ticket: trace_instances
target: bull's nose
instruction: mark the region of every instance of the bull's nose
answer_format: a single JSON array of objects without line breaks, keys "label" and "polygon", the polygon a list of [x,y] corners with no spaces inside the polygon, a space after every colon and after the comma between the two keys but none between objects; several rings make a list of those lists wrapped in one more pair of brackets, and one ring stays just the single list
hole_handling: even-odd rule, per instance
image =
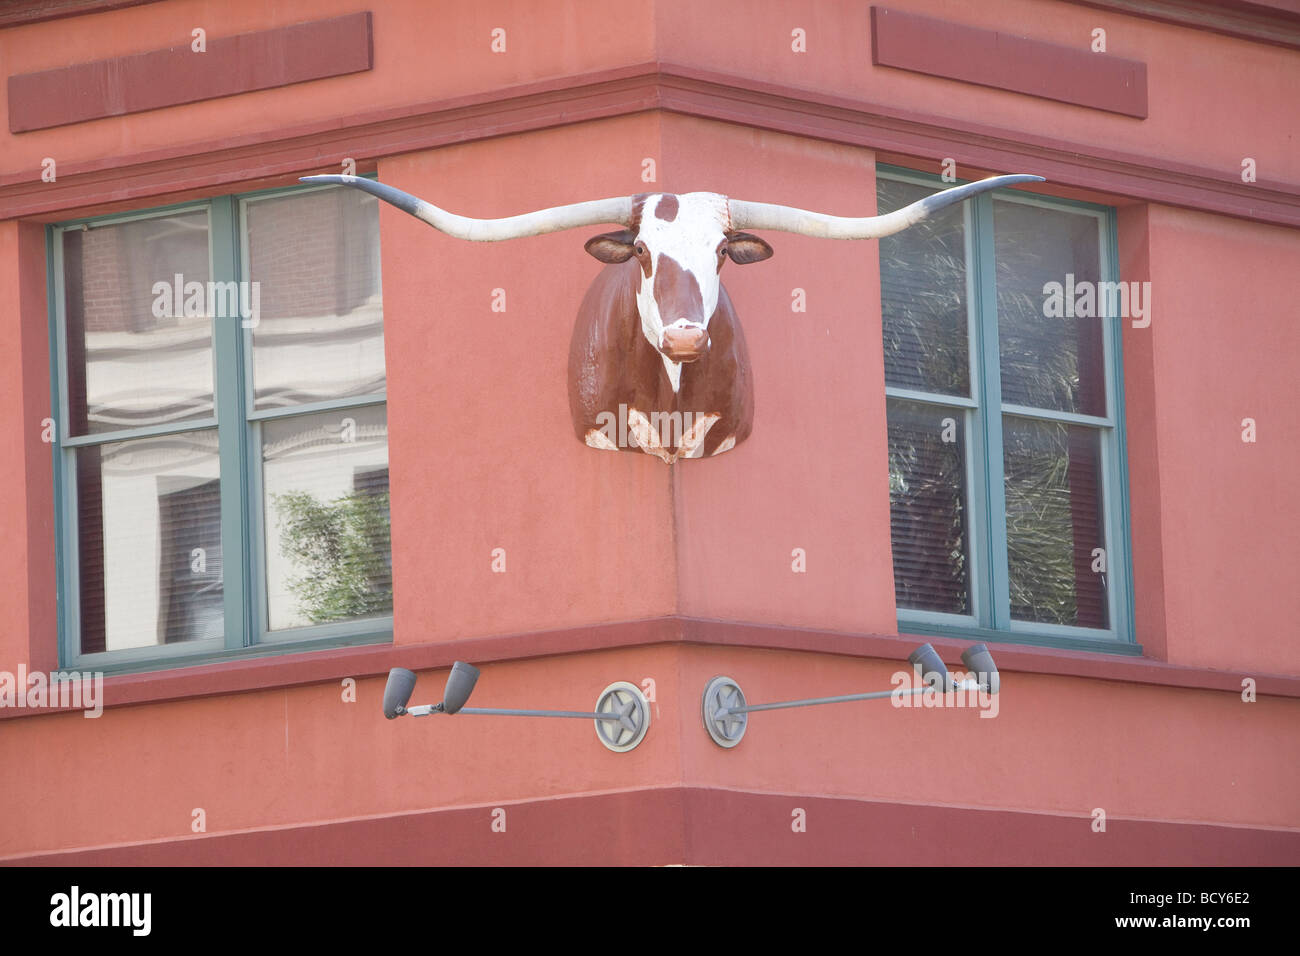
[{"label": "bull's nose", "polygon": [[694,361],[701,357],[707,349],[708,343],[707,329],[696,325],[675,325],[664,328],[661,339],[661,351],[671,360],[677,362],[687,362]]}]

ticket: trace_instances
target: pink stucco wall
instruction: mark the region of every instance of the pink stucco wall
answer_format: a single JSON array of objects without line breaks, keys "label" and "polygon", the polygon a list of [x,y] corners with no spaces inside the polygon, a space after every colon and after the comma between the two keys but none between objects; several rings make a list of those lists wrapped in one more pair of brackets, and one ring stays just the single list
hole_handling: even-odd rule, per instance
[{"label": "pink stucco wall", "polygon": [[[397,647],[677,614],[864,634],[897,634],[890,555],[879,278],[875,246],[775,235],[773,260],[722,272],[748,336],[758,393],[755,434],[736,451],[669,469],[655,459],[593,452],[572,439],[564,381],[571,324],[584,288],[600,267],[580,246],[596,229],[495,244],[459,243],[386,206],[381,211]],[[1246,705],[1236,693],[1010,671],[996,720],[968,711],[893,710],[886,702],[756,715],[743,746],[723,753],[700,729],[699,694],[708,678],[727,672],[757,701],[885,687],[900,661],[738,647],[670,645],[511,660],[486,667],[475,705],[586,707],[611,680],[656,680],[655,722],[643,746],[621,757],[599,747],[587,722],[518,722],[506,744],[492,718],[382,721],[380,677],[361,680],[356,704],[343,703],[338,682],[112,708],[99,720],[47,714],[0,722],[0,766],[23,767],[23,785],[0,788],[0,858],[51,850],[189,838],[192,809],[205,808],[209,834],[449,807],[685,785],[1059,813],[1086,819],[1096,806],[1119,818],[1297,828],[1300,700],[1270,696]],[[0,122],[0,179],[37,168],[45,155],[69,166],[213,139],[223,128],[269,138],[282,126],[657,58],[1067,139],[1097,141],[1166,160],[1236,170],[1246,154],[1278,181],[1300,182],[1300,161],[1287,142],[1300,53],[1059,3],[911,0],[900,7],[961,22],[1014,26],[1039,39],[1086,45],[1091,27],[1106,26],[1112,52],[1148,61],[1152,117],[1146,122],[870,66],[864,4],[563,4],[560,13],[505,1],[427,12],[427,4],[394,0],[375,9],[375,69],[370,73],[14,137]],[[1290,490],[1300,439],[1290,404],[1300,344],[1293,303],[1300,239],[1295,230],[1096,193],[1085,198],[1119,205],[1123,277],[1152,281],[1152,326],[1124,331],[1138,636],[1152,658],[1216,670],[1300,677],[1294,568],[1300,556],[1300,511]],[[875,205],[873,150],[665,112],[646,112],[382,158],[380,179],[462,213],[483,216],[648,189],[703,190],[867,215]],[[38,433],[49,399],[42,229],[36,223],[0,222],[0,301],[19,304],[2,312],[0,495],[0,669],[54,665],[50,456]],[[351,2],[240,6],[181,0],[0,31],[0,64],[19,73],[183,42],[194,25],[229,34],[355,10]],[[508,27],[509,56],[488,53],[490,28]],[[444,674],[427,671],[416,700],[434,700]],[[809,54],[790,53],[789,30],[807,29]],[[491,550],[506,549],[508,573],[491,573]],[[806,549],[808,573],[790,572],[794,547]],[[1257,420],[1258,442],[1241,443],[1244,417]],[[790,311],[792,289],[805,289],[808,312]],[[643,158],[656,159],[656,184],[641,181]],[[507,311],[492,312],[493,289],[505,289]]]}]

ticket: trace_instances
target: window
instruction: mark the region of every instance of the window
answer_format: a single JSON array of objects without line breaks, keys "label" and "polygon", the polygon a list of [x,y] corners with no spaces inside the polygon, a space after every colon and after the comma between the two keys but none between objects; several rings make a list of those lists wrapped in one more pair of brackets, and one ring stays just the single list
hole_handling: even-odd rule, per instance
[{"label": "window", "polygon": [[61,663],[113,671],[186,664],[225,657],[392,639],[392,591],[384,350],[377,200],[355,189],[320,187],[262,192],[56,226],[49,230],[55,387]]},{"label": "window", "polygon": [[[1114,212],[1104,207],[1005,191],[983,195],[879,242],[887,403],[891,524],[896,600],[901,631],[1136,653],[1131,626],[1120,353],[1120,320],[1105,283],[1117,281]],[[879,212],[890,212],[949,185],[920,174],[882,167],[878,175]],[[1061,307],[1065,296],[1080,309]]]}]

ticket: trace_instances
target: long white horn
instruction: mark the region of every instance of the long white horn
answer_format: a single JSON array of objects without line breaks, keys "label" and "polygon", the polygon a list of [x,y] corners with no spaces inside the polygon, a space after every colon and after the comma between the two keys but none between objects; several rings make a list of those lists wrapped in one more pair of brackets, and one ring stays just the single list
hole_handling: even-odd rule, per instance
[{"label": "long white horn", "polygon": [[891,235],[929,217],[939,210],[989,190],[1020,183],[1045,181],[1041,176],[1017,174],[998,176],[941,191],[886,215],[860,218],[834,216],[787,206],[730,199],[731,228],[785,231],[819,238],[838,239],[873,239]]},{"label": "long white horn", "polygon": [[498,241],[545,234],[570,228],[610,223],[628,225],[633,221],[632,198],[623,197],[581,202],[500,219],[477,219],[455,215],[407,193],[367,178],[348,175],[319,175],[300,178],[300,182],[340,184],[354,187],[370,193],[455,238],[473,241]]}]

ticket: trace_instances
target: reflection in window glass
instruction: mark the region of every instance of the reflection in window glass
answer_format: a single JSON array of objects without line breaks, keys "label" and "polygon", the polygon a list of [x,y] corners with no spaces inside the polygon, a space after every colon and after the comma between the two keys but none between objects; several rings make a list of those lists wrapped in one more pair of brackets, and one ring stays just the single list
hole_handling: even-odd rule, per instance
[{"label": "reflection in window glass", "polygon": [[896,600],[899,607],[963,614],[971,613],[968,576],[963,419],[961,411],[894,399],[887,400],[890,483],[890,517]]},{"label": "reflection in window glass", "polygon": [[262,424],[263,492],[269,629],[275,631],[317,624],[384,616],[392,614],[392,589],[386,411],[380,406],[351,408],[266,422]]},{"label": "reflection in window glass", "polygon": [[[1096,285],[1100,276],[1098,225],[1096,217],[1016,202],[997,200],[993,201],[997,278],[998,325],[1003,403],[1104,417],[1106,413],[1103,357],[1103,326],[1096,298]],[[1062,316],[1046,315],[1044,287],[1049,283],[1059,283],[1064,301],[1066,289],[1076,290],[1071,302],[1090,315],[1069,317],[1062,301]]]},{"label": "reflection in window glass", "polygon": [[[892,236],[879,240],[886,380],[887,386],[952,395],[970,396],[965,246],[962,206],[958,205]],[[933,189],[882,178],[878,180],[878,209],[883,215],[934,193]]]},{"label": "reflection in window glass", "polygon": [[385,392],[385,374],[377,199],[356,189],[339,188],[250,201],[245,206],[249,275],[259,290],[259,318],[252,330],[255,403],[258,409],[277,408]]},{"label": "reflection in window glass", "polygon": [[1018,620],[1098,628],[1107,628],[1106,573],[1097,549],[1104,549],[1102,486],[1100,470],[1099,432],[1096,428],[1003,416],[1007,536],[1011,615]]},{"label": "reflection in window glass", "polygon": [[68,365],[69,430],[72,435],[93,434],[207,417],[213,414],[212,319],[208,318],[209,243],[207,211],[192,212],[62,232]]},{"label": "reflection in window glass", "polygon": [[81,597],[82,653],[89,653],[224,637],[217,432],[207,430],[81,447],[76,452]]}]

